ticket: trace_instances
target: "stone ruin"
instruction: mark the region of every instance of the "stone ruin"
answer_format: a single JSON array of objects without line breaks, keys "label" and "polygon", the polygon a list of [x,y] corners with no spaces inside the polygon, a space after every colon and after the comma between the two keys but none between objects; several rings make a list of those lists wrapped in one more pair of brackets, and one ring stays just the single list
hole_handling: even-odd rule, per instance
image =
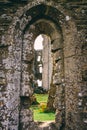
[{"label": "stone ruin", "polygon": [[25,0],[0,0],[0,130],[45,130],[45,128],[39,128],[38,124],[35,123],[33,119],[33,113],[29,108],[31,104],[30,99],[33,93],[32,84],[33,67],[34,55],[34,49],[33,45],[35,40],[38,35],[43,34],[48,35],[51,40],[51,52],[53,60],[53,64],[52,83],[56,88],[55,99],[53,104],[56,110],[55,120],[54,127],[50,125],[46,130],[87,130],[87,34],[87,1],[85,0]]}]

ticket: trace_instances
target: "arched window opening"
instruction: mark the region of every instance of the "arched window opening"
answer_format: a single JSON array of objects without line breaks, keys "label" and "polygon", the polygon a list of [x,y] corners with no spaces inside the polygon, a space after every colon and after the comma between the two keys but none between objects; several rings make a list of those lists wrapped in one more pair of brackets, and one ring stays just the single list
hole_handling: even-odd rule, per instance
[{"label": "arched window opening", "polygon": [[34,46],[35,53],[34,66],[34,75],[36,80],[42,80],[42,88],[47,91],[50,89],[51,78],[52,74],[52,64],[51,49],[51,41],[50,37],[46,36],[48,35],[41,34],[35,39]]},{"label": "arched window opening", "polygon": [[46,35],[42,34],[40,35],[35,39],[34,46],[34,55],[35,53],[34,60],[34,69],[33,67],[34,73],[35,84],[34,87],[34,95],[36,102],[36,104],[34,101],[34,105],[36,106],[31,106],[32,110],[33,108],[34,114],[34,120],[37,121],[48,121],[53,120],[53,122],[55,118],[55,114],[54,111],[49,113],[47,111],[47,106],[48,96],[48,92],[50,88],[52,73],[52,68],[53,66],[51,54],[51,41],[50,37],[49,37]]}]

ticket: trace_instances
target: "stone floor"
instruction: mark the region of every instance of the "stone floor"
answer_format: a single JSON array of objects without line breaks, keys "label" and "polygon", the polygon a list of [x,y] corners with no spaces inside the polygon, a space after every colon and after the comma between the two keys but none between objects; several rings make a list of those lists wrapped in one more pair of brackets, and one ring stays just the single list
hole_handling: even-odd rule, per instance
[{"label": "stone floor", "polygon": [[55,125],[54,121],[49,121],[45,122],[38,122],[38,129],[36,130],[57,130],[56,126]]}]

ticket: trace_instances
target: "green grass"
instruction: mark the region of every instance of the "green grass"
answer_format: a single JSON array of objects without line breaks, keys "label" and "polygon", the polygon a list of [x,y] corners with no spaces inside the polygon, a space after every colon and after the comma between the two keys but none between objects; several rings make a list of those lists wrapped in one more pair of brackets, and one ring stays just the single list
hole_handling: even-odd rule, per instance
[{"label": "green grass", "polygon": [[35,94],[35,96],[37,100],[39,103],[46,102],[47,104],[48,94]]},{"label": "green grass", "polygon": [[[40,105],[32,105],[31,108],[33,110],[34,114],[34,120],[37,121],[50,121],[55,120],[55,113],[53,112],[42,112],[41,109]],[[38,102],[41,104],[42,103],[47,103],[48,95],[49,94],[35,94],[36,97]]]}]

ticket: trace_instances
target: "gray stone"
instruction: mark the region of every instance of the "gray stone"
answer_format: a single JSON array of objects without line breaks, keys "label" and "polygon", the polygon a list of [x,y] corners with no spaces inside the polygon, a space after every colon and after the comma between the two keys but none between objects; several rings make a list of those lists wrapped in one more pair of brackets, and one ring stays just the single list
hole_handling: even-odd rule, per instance
[{"label": "gray stone", "polygon": [[[73,130],[87,130],[87,115],[86,117],[87,109],[87,50],[87,24],[86,26],[87,20],[87,5],[85,0],[81,1],[75,0],[68,1],[70,0],[49,0],[51,1],[45,0],[28,0],[26,3],[22,0],[16,1],[12,0],[9,3],[8,0],[0,1],[0,130],[19,130],[17,129],[25,130],[39,130],[43,129],[43,130],[47,129],[48,130],[52,129],[54,130],[58,129]],[[33,93],[32,87],[34,82],[33,61],[34,63],[34,47],[33,47],[35,39],[39,34],[45,34],[50,37],[51,41],[51,49],[50,53],[52,54],[52,74],[51,81],[53,85],[55,85],[56,90],[54,103],[53,104],[56,110],[55,123],[56,128],[50,125],[48,127],[40,128],[39,125],[34,122],[32,113],[29,109],[31,103],[30,99]]]}]

